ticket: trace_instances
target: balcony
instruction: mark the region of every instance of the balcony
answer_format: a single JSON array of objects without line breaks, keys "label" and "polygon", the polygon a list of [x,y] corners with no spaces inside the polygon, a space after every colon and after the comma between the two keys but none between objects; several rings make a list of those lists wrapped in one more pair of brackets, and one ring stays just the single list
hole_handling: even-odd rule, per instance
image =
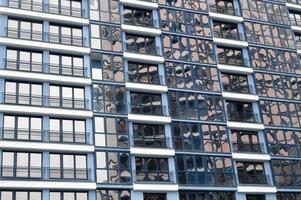
[{"label": "balcony", "polygon": [[174,172],[164,171],[143,171],[139,170],[135,171],[134,169],[133,173],[134,177],[134,183],[140,183],[155,184],[159,183],[162,184],[166,183],[168,184],[172,183],[176,183],[176,176]]},{"label": "balcony", "polygon": [[92,178],[91,169],[86,169],[76,168],[78,169],[70,168],[63,168],[41,167],[26,167],[19,166],[21,167],[11,166],[1,166],[1,179],[4,180],[16,180],[20,179],[37,180],[45,180],[50,181],[48,180],[55,181],[53,180],[66,181],[92,181]]},{"label": "balcony", "polygon": [[242,122],[251,123],[260,123],[261,120],[260,119],[259,115],[257,113],[249,112],[235,112],[232,111],[228,112],[228,121]]},{"label": "balcony", "polygon": [[299,0],[286,0],[286,6],[287,6],[289,10],[300,11],[301,11],[301,1]]},{"label": "balcony", "polygon": [[247,66],[247,63],[249,63],[249,59],[247,58],[232,58],[218,57],[218,63],[220,64],[234,66],[232,67],[238,66],[243,67]]},{"label": "balcony", "polygon": [[20,71],[27,72],[33,72],[51,74],[62,75],[66,76],[79,77],[88,77],[88,69],[85,67],[79,67],[68,65],[59,65],[50,63],[36,62],[24,60],[20,60],[4,59],[5,64],[5,68],[3,69]]},{"label": "balcony", "polygon": [[158,7],[158,0],[120,0],[120,3],[126,6],[129,6],[142,9],[147,9],[151,10],[159,8]]},{"label": "balcony", "polygon": [[231,40],[242,40],[243,42],[244,38],[244,35],[241,33],[235,33],[219,32],[214,32],[214,37],[226,39]]},{"label": "balcony", "polygon": [[267,181],[270,180],[271,180],[269,175],[265,174],[242,174],[238,173],[239,185],[269,185],[271,184]]},{"label": "balcony", "polygon": [[170,144],[171,144],[170,138],[168,137],[162,136],[164,137],[143,136],[145,137],[137,136],[131,136],[131,138],[133,142],[132,147],[136,147],[153,148],[165,148],[169,149],[172,148]]},{"label": "balcony", "polygon": [[90,104],[88,99],[64,98],[55,97],[47,96],[24,94],[7,93],[3,93],[2,95],[4,99],[3,103],[8,104],[26,105],[35,106],[41,106],[55,108],[73,109],[84,110],[90,110]]},{"label": "balcony", "polygon": [[8,2],[7,6],[11,8],[15,8],[25,10],[27,10],[39,12],[46,12],[52,14],[68,16],[80,18],[87,18],[85,9],[81,8],[81,5],[78,5],[78,7],[69,7],[55,4],[43,3],[32,1],[12,0],[8,0]]},{"label": "balcony", "polygon": [[86,37],[82,37],[74,36],[63,34],[57,34],[49,33],[45,32],[46,38],[49,38],[49,42],[52,43],[56,43],[65,45],[80,46],[84,46],[88,47],[87,42],[87,41]]},{"label": "balcony", "polygon": [[1,138],[2,140],[15,141],[23,141],[44,142],[55,143],[76,144],[91,144],[90,141],[89,135],[91,135],[87,132],[65,132],[67,131],[62,132],[50,130],[41,130],[25,129],[17,128],[19,129],[3,127],[5,128],[2,128],[2,133]]},{"label": "balcony", "polygon": [[220,6],[216,4],[213,5],[212,3],[211,5],[209,5],[210,9],[210,13],[211,12],[227,15],[238,16],[240,16],[239,9],[232,7]]},{"label": "balcony", "polygon": [[265,144],[263,143],[247,143],[235,141],[236,142],[232,142],[233,150],[234,152],[243,153],[266,153],[265,148]]},{"label": "balcony", "polygon": [[248,47],[248,42],[247,42],[243,39],[245,38],[243,34],[241,33],[229,33],[215,32],[214,35],[213,41],[218,45],[224,46],[227,47],[240,48],[244,48]]},{"label": "balcony", "polygon": [[164,105],[160,105],[144,104],[129,104],[128,106],[130,109],[129,113],[132,114],[150,115],[164,116],[168,116],[168,107]]}]

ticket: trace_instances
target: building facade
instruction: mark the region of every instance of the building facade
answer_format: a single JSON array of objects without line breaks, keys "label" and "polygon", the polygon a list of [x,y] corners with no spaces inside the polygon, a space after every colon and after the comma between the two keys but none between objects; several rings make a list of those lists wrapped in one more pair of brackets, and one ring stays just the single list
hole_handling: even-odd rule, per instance
[{"label": "building facade", "polygon": [[0,200],[301,200],[301,0],[294,0],[0,0]]}]

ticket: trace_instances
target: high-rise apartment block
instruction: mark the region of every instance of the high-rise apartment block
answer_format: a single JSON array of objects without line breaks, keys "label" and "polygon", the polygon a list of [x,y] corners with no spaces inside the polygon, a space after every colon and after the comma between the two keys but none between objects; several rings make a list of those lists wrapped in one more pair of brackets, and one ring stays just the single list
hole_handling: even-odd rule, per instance
[{"label": "high-rise apartment block", "polygon": [[0,0],[0,200],[301,200],[301,0]]}]

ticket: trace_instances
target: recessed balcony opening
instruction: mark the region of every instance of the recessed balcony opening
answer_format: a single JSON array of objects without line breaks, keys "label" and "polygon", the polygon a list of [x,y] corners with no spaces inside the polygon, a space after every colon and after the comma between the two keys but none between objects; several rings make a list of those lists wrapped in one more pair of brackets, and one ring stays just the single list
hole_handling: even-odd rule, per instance
[{"label": "recessed balcony opening", "polygon": [[294,36],[295,34],[295,39],[296,45],[298,50],[301,50],[301,34],[295,33]]},{"label": "recessed balcony opening", "polygon": [[240,185],[267,185],[271,184],[269,182],[270,177],[265,172],[264,163],[258,162],[236,162],[237,169],[239,182]]},{"label": "recessed balcony opening", "polygon": [[289,13],[289,17],[291,24],[291,25],[296,26],[301,26],[301,13],[299,12],[294,11],[290,10]]},{"label": "recessed balcony opening", "polygon": [[226,39],[237,40],[243,40],[243,37],[241,33],[239,32],[237,24],[226,23],[224,22],[214,21],[213,23],[214,37]]},{"label": "recessed balcony opening", "polygon": [[141,124],[135,123],[134,122],[133,127],[133,136],[134,146],[137,147],[156,148],[166,148],[167,146],[168,138],[166,138],[165,133],[165,129],[164,125]]},{"label": "recessed balcony opening", "polygon": [[259,117],[255,112],[254,114],[252,103],[239,102],[233,101],[227,101],[227,107],[228,117],[228,121],[242,122],[251,123],[259,123]]},{"label": "recessed balcony opening", "polygon": [[257,132],[245,131],[233,130],[231,131],[232,135],[232,144],[234,152],[243,153],[263,153],[264,151],[264,143],[260,142],[260,140]]},{"label": "recessed balcony opening", "polygon": [[237,66],[246,66],[247,64],[247,59],[243,56],[243,52],[242,49],[229,48],[225,47],[218,46],[217,48],[218,64],[232,65]]},{"label": "recessed balcony opening", "polygon": [[156,47],[155,37],[142,36],[131,34],[126,34],[126,51],[131,53],[135,53],[149,55],[159,55],[159,52],[157,46]]},{"label": "recessed balcony opening", "polygon": [[246,196],[246,200],[265,200],[265,198],[266,200],[265,195],[251,195],[247,194]]},{"label": "recessed balcony opening", "polygon": [[253,94],[253,89],[254,88],[250,89],[251,87],[248,82],[248,78],[246,75],[242,75],[225,73],[221,73],[221,79],[224,93],[225,92],[239,93],[246,94]]},{"label": "recessed balcony opening", "polygon": [[139,83],[148,84],[154,84],[158,85],[162,84],[163,81],[161,80],[163,79],[162,75],[159,75],[159,72],[158,65],[150,64],[136,63],[132,62],[128,62],[128,78],[129,82]]},{"label": "recessed balcony opening", "polygon": [[238,15],[239,13],[237,9],[235,9],[233,0],[209,0],[209,5],[211,13],[212,12],[220,13],[221,14],[234,15]]},{"label": "recessed balcony opening", "polygon": [[146,200],[167,200],[167,196],[166,193],[143,193],[143,199]]},{"label": "recessed balcony opening", "polygon": [[168,162],[168,158],[150,158],[136,157],[135,159],[136,167],[136,171],[134,171],[136,178],[133,180],[139,183],[172,183],[175,179],[175,178],[174,174],[169,171]]},{"label": "recessed balcony opening", "polygon": [[153,28],[154,26],[153,11],[151,10],[147,10],[135,8],[125,7],[124,10],[124,23],[128,25],[140,26],[145,27]]},{"label": "recessed balcony opening", "polygon": [[141,93],[135,92],[131,92],[130,94],[131,102],[130,106],[131,110],[130,113],[133,114],[152,115],[160,116],[165,115],[167,115],[167,108],[166,106],[162,104],[161,95],[161,94]]}]

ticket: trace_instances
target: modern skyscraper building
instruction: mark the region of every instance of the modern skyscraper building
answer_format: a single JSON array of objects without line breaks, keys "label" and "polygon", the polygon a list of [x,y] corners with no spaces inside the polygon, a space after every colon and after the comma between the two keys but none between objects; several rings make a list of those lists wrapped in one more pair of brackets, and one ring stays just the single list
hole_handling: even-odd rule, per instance
[{"label": "modern skyscraper building", "polygon": [[301,0],[0,0],[0,185],[0,200],[301,200]]}]

